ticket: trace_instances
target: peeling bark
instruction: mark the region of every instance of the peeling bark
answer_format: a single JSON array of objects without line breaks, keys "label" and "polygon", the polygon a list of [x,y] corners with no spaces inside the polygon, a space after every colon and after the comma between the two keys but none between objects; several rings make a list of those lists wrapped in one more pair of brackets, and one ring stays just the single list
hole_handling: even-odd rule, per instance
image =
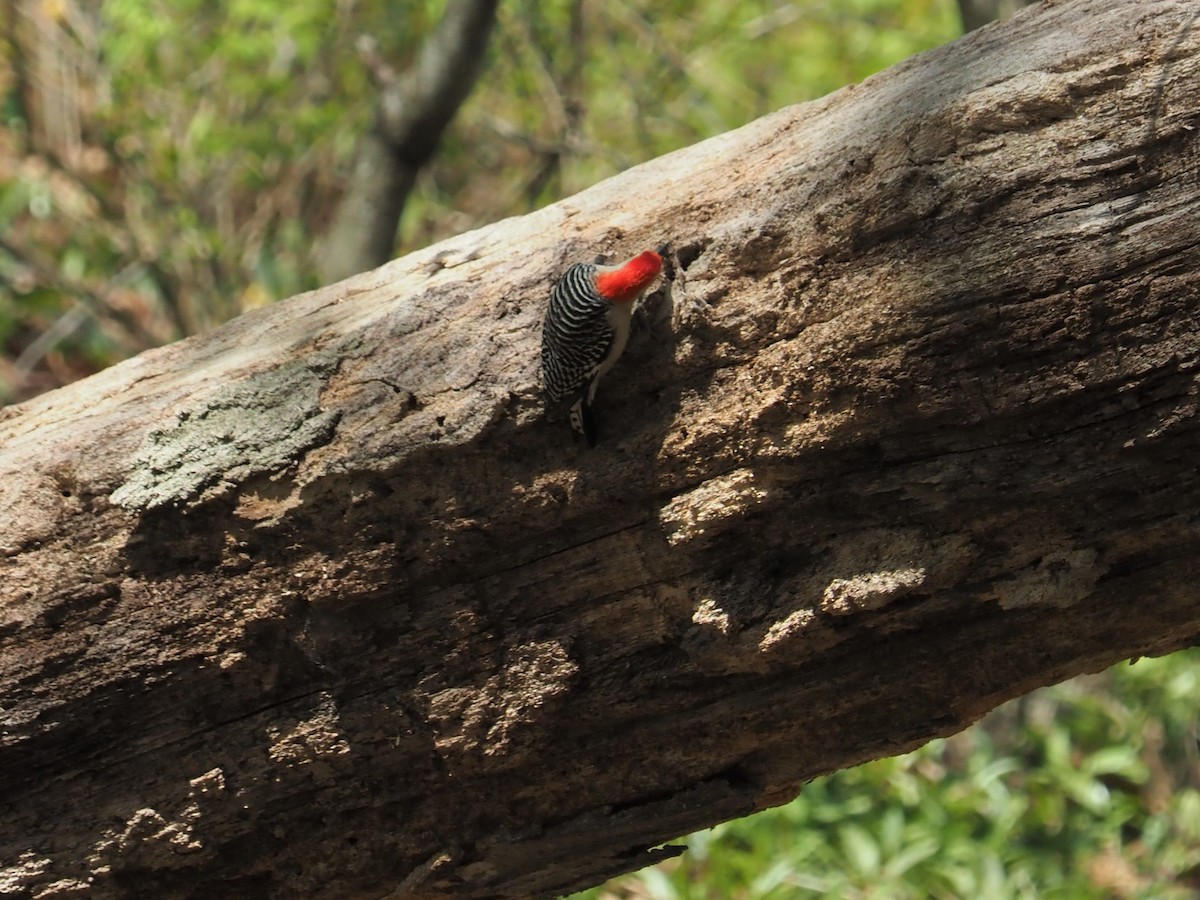
[{"label": "peeling bark", "polygon": [[[1177,0],[1081,0],[1038,7],[837,93],[639,167],[538,213],[485,228],[115,367],[0,414],[0,794],[5,800],[0,883],[11,896],[526,897],[577,889],[672,851],[650,849],[677,835],[791,799],[806,779],[960,730],[998,703],[1056,679],[1192,644],[1200,631],[1200,483],[1197,476],[1200,41],[1194,4]],[[597,398],[606,438],[594,452],[572,445],[565,425],[541,420],[536,388],[537,327],[552,280],[571,260],[628,253],[671,239],[677,280],[650,299],[641,331]]]}]

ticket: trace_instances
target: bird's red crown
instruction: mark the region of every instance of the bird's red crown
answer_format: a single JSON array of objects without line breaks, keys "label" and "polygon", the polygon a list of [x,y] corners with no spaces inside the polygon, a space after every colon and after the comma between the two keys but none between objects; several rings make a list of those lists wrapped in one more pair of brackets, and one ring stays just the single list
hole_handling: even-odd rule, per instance
[{"label": "bird's red crown", "polygon": [[654,251],[645,251],[617,268],[611,270],[598,272],[596,276],[596,290],[610,302],[628,302],[634,300],[661,272],[663,265],[662,257]]}]

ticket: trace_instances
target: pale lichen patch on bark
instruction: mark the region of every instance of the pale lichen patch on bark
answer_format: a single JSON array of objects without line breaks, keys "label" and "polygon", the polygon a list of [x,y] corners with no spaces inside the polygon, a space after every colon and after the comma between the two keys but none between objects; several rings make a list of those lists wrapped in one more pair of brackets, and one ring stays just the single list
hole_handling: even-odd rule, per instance
[{"label": "pale lichen patch on bark", "polygon": [[131,510],[148,510],[168,504],[181,504],[198,499],[207,491],[223,492],[222,486],[234,486],[255,475],[277,472],[295,464],[307,450],[330,441],[341,414],[321,409],[320,392],[339,361],[337,352],[324,351],[220,388],[210,396],[177,413],[173,423],[149,431],[133,463],[129,479],[111,495],[112,502]]}]

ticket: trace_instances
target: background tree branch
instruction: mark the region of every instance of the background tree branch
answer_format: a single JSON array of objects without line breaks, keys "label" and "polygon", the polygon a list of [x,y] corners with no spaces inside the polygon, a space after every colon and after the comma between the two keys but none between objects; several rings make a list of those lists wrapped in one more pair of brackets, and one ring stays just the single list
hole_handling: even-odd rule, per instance
[{"label": "background tree branch", "polygon": [[323,280],[328,283],[383,264],[393,256],[399,219],[419,171],[432,158],[442,134],[470,92],[484,66],[488,39],[494,22],[498,0],[449,0],[443,18],[429,39],[423,43],[416,62],[401,78],[383,81],[373,126],[360,140],[346,192],[320,249],[319,269]]},{"label": "background tree branch", "polygon": [[1020,9],[1031,4],[1035,0],[958,0],[958,5],[963,25],[963,30],[969,32],[993,21],[1001,20],[1010,16]]},{"label": "background tree branch", "polygon": [[[647,863],[672,836],[790,799],[808,778],[957,731],[1003,700],[1070,675],[1193,644],[1200,629],[1196,403],[1200,353],[1197,11],[1184,0],[1081,0],[1042,6],[837,93],[651,162],[532,215],[487,227],[125,363],[0,415],[0,794],[7,802],[0,873],[14,896],[501,897],[550,896]],[[607,442],[587,453],[540,415],[535,379],[538,325],[551,282],[569,261],[651,247],[672,240],[678,279],[647,306],[649,324],[600,391]]]}]

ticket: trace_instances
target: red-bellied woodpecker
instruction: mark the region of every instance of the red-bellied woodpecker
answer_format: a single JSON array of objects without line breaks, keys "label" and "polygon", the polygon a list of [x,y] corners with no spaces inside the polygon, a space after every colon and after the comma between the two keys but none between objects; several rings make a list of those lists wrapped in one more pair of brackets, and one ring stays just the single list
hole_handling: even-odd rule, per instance
[{"label": "red-bellied woodpecker", "polygon": [[613,366],[624,350],[629,336],[631,316],[635,303],[663,269],[663,258],[655,251],[646,251],[617,267],[581,263],[570,266],[553,288],[543,326],[541,357],[546,415],[553,417],[569,409],[572,428],[584,436],[590,447],[596,444],[597,432],[591,409],[599,379]]}]

